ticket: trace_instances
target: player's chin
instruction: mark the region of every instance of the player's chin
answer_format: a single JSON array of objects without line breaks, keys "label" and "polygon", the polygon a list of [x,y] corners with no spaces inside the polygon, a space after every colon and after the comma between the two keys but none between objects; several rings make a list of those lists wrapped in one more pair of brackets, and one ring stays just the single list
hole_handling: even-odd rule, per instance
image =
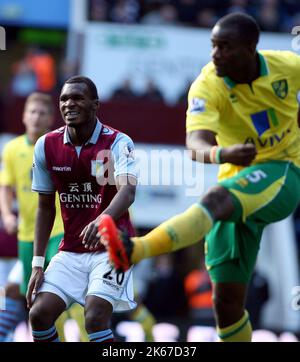
[{"label": "player's chin", "polygon": [[225,69],[226,68],[220,67],[215,66],[216,74],[218,77],[225,77],[227,73]]},{"label": "player's chin", "polygon": [[65,123],[68,127],[72,127],[74,128],[79,127],[80,123],[81,122],[77,119],[72,120],[68,119],[65,119]]}]

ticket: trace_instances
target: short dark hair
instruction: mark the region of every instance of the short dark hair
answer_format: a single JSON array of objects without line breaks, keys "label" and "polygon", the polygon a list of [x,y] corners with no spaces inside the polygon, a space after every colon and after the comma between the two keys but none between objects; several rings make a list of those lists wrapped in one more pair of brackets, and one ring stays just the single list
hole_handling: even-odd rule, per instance
[{"label": "short dark hair", "polygon": [[32,92],[27,98],[24,105],[24,107],[25,111],[29,104],[30,104],[34,102],[39,102],[44,104],[48,109],[49,113],[53,114],[54,112],[54,106],[52,98],[49,94],[47,94],[39,92]]},{"label": "short dark hair", "polygon": [[235,28],[239,37],[243,40],[249,43],[253,43],[257,44],[259,40],[260,31],[259,26],[255,19],[251,16],[244,13],[236,12],[237,13],[232,13],[225,16],[220,19],[216,24],[217,25],[223,28]]},{"label": "short dark hair", "polygon": [[96,85],[95,84],[90,78],[84,76],[78,75],[74,76],[73,76],[66,81],[65,82],[64,84],[66,84],[82,83],[86,84],[88,88],[91,95],[92,99],[99,99]]}]

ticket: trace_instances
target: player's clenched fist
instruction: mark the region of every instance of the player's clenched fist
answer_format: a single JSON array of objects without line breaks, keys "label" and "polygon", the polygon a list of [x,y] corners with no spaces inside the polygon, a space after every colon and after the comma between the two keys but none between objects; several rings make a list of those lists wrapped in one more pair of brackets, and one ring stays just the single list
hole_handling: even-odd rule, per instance
[{"label": "player's clenched fist", "polygon": [[242,166],[247,166],[251,164],[251,163],[255,158],[257,154],[257,151],[255,145],[251,144],[237,144],[230,147],[223,148],[221,151],[221,155],[220,155],[222,163],[229,163]]}]

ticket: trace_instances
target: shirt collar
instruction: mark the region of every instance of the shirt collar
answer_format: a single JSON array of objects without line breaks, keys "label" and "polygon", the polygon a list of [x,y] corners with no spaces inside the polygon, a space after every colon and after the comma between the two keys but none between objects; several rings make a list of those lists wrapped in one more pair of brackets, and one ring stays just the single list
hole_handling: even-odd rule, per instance
[{"label": "shirt collar", "polygon": [[[96,126],[90,139],[85,143],[88,144],[96,144],[101,133],[102,128],[102,124],[99,120],[98,117],[97,119]],[[69,127],[65,127],[63,140],[64,144],[70,143],[71,145],[72,143],[70,137],[67,130],[68,128]]]},{"label": "shirt collar", "polygon": [[[268,65],[266,59],[262,54],[258,52],[260,69],[260,73],[259,77],[266,76],[269,74],[269,70]],[[230,77],[225,76],[223,79],[225,83],[226,86],[230,89],[234,88],[236,85],[236,84]]]},{"label": "shirt collar", "polygon": [[35,145],[30,141],[30,140],[27,134],[25,134],[25,141],[26,145],[31,146]]}]

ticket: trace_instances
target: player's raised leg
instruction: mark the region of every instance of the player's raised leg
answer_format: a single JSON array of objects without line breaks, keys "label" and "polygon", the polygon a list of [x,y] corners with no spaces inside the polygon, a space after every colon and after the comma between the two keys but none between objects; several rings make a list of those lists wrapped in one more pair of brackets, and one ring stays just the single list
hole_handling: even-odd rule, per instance
[{"label": "player's raised leg", "polygon": [[197,242],[202,239],[211,229],[215,220],[226,220],[234,211],[234,205],[230,193],[224,188],[220,186],[216,186],[209,191],[203,198],[200,203],[194,204],[183,213],[175,216],[160,225],[149,233],[142,237],[129,238],[125,235],[118,232],[112,219],[107,215],[103,215],[99,223],[99,232],[108,252],[110,260],[117,270],[127,270],[131,264],[135,264],[143,259],[178,250],[184,248]]}]

